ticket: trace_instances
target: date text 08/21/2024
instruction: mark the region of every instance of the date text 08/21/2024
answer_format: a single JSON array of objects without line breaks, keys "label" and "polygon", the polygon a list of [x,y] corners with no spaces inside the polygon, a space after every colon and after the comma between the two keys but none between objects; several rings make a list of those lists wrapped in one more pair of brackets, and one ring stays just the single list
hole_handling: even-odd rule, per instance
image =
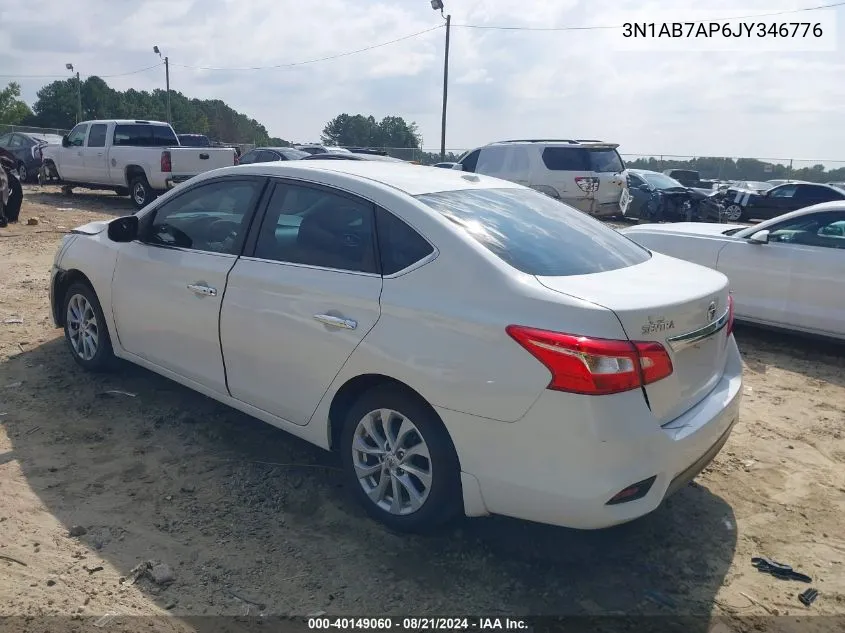
[{"label": "date text 08/21/2024", "polygon": [[530,627],[525,620],[517,618],[495,617],[407,617],[398,618],[386,617],[375,618],[310,617],[308,621],[308,630],[342,630],[361,631],[365,630],[380,631],[398,630],[433,631],[511,630],[513,631],[526,630]]}]

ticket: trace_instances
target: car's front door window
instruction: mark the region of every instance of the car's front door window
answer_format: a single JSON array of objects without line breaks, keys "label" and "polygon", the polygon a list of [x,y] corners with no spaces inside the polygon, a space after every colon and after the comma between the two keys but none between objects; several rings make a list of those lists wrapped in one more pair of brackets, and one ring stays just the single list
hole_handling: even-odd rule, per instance
[{"label": "car's front door window", "polygon": [[769,242],[794,244],[826,248],[845,249],[845,212],[830,212],[826,213],[816,213],[785,221],[772,227],[769,234]]},{"label": "car's front door window", "polygon": [[69,145],[72,147],[83,147],[88,128],[88,124],[79,124],[69,133],[68,138]]},{"label": "car's front door window", "polygon": [[227,179],[197,186],[166,202],[152,212],[152,217],[143,224],[142,241],[151,245],[182,248],[222,254],[239,254],[252,213],[263,184],[261,180],[243,179]]}]

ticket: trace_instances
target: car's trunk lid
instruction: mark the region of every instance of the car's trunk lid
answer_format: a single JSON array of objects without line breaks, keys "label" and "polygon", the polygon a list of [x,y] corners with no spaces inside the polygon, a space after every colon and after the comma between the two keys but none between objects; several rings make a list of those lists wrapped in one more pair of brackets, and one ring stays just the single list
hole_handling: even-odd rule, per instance
[{"label": "car's trunk lid", "polygon": [[664,346],[672,360],[673,371],[670,376],[644,387],[643,392],[655,417],[661,425],[668,423],[702,400],[712,389],[723,375],[727,354],[727,338],[726,327],[729,289],[726,277],[716,271],[655,253],[648,261],[635,266],[588,275],[552,277],[537,277],[540,283],[552,290],[583,299],[610,309],[615,313],[630,341],[655,341]]}]

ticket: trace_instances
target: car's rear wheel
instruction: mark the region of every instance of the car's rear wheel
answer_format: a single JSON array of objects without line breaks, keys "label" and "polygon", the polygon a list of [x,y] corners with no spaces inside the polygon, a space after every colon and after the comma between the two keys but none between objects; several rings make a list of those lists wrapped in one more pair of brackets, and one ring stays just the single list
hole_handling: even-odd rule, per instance
[{"label": "car's rear wheel", "polygon": [[64,328],[66,341],[76,362],[88,371],[102,371],[110,368],[115,360],[105,319],[95,292],[86,284],[74,282],[66,292],[64,303]]},{"label": "car's rear wheel", "polygon": [[17,170],[20,182],[25,183],[29,181],[30,175],[26,166],[23,162],[19,162],[17,166]]},{"label": "car's rear wheel", "polygon": [[377,387],[362,395],[350,409],[346,417],[341,443],[344,467],[347,478],[357,497],[371,516],[393,529],[405,532],[426,531],[455,517],[461,507],[461,494],[458,459],[452,442],[436,413],[416,396],[396,387]]},{"label": "car's rear wheel", "polygon": [[137,209],[141,209],[154,200],[156,196],[145,175],[137,175],[132,178],[129,185],[130,195],[133,203]]},{"label": "car's rear wheel", "polygon": [[722,217],[726,220],[730,222],[735,222],[740,221],[743,217],[744,210],[740,205],[736,204],[730,204],[723,210]]}]

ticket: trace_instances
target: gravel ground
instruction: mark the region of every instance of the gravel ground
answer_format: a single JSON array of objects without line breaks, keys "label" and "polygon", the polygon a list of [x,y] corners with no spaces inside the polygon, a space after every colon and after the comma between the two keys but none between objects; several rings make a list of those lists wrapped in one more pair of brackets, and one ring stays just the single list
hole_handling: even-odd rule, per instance
[{"label": "gravel ground", "polygon": [[[749,616],[845,614],[845,438],[845,365],[843,347],[745,328],[736,331],[747,372],[741,421],[724,450],[701,476],[652,514],[631,524],[598,532],[578,532],[501,518],[462,520],[430,537],[393,535],[365,517],[345,489],[334,457],[145,370],[127,365],[105,377],[88,375],[76,368],[49,316],[47,287],[50,264],[61,235],[77,224],[132,212],[128,199],[81,191],[64,197],[56,187],[28,187],[19,225],[0,230],[0,516],[0,616],[93,616],[166,615],[143,629],[175,630],[196,615],[313,614],[349,615],[468,614],[512,615],[695,614],[703,631],[711,615],[723,630],[749,630]],[[796,598],[808,586],[758,573],[749,561],[758,554],[783,561],[812,576],[820,597],[808,611]],[[842,620],[814,619],[819,630],[833,630]],[[781,618],[772,624],[785,627],[793,618]]]}]

